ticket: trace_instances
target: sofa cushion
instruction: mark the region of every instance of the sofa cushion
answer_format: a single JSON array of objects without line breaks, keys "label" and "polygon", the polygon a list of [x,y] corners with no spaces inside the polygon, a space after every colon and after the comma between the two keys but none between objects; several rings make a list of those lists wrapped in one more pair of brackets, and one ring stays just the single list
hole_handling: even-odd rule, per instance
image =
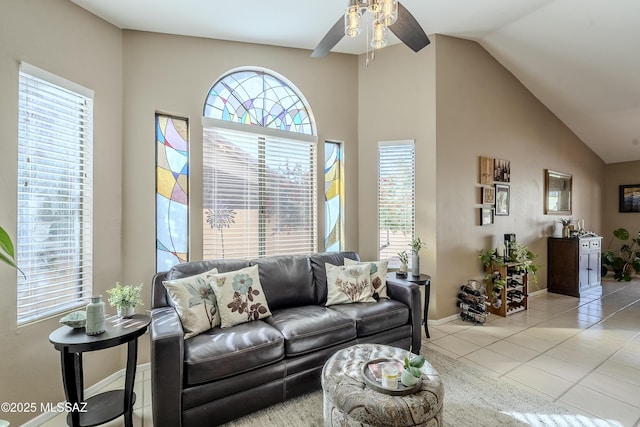
[{"label": "sofa cushion", "polygon": [[169,294],[171,302],[175,308],[177,312],[185,334],[184,338],[187,339],[221,324],[221,320],[216,301],[216,297],[210,285],[210,280],[218,270],[214,269],[209,271],[191,276],[178,279],[164,281],[163,284]]},{"label": "sofa cushion", "polygon": [[325,304],[327,299],[327,286],[325,264],[328,263],[335,265],[343,265],[345,257],[358,261],[359,257],[357,253],[348,251],[344,252],[328,252],[309,255],[309,259],[314,277],[316,293],[316,304]]},{"label": "sofa cushion", "polygon": [[260,280],[270,309],[275,310],[284,308],[317,304],[316,297],[316,291],[310,264],[307,256],[301,255],[288,256],[274,256],[251,261],[251,265],[258,265],[259,269]]},{"label": "sofa cushion", "polygon": [[355,320],[339,312],[326,307],[312,306],[296,307],[278,310],[274,310],[272,316],[263,320],[275,327],[283,336],[285,340],[285,355],[290,356],[300,355],[355,339],[356,335],[356,327]]},{"label": "sofa cushion", "polygon": [[386,279],[388,268],[388,261],[363,261],[359,262],[346,257],[343,264],[347,266],[350,265],[366,263],[370,264],[370,282],[372,289],[374,298],[377,300],[380,298],[388,298],[387,292]]},{"label": "sofa cushion", "polygon": [[194,337],[184,343],[185,378],[188,385],[194,385],[207,382],[234,375],[274,363],[284,358],[284,339],[278,330],[260,320],[254,322],[246,323],[227,328],[215,328]]},{"label": "sofa cushion", "polygon": [[366,263],[362,264],[346,265],[342,265],[338,266],[327,263],[325,266],[328,292],[326,305],[345,304],[357,302],[375,302],[373,295],[373,291],[370,282],[370,264]]},{"label": "sofa cushion", "polygon": [[260,281],[258,269],[258,264],[238,270],[224,273],[213,274],[211,278],[210,284],[218,302],[218,312],[220,313],[221,325],[222,328],[230,327],[238,324],[260,319],[271,315]]},{"label": "sofa cushion", "polygon": [[339,312],[355,320],[357,333],[358,337],[362,337],[372,335],[380,332],[398,327],[409,323],[409,308],[403,303],[390,299],[380,299],[376,304],[362,303],[358,303],[332,306],[331,309]]},{"label": "sofa cushion", "polygon": [[182,278],[199,274],[209,271],[215,268],[221,273],[237,270],[250,266],[249,260],[231,259],[229,260],[217,260],[195,261],[177,264],[171,268],[167,274],[167,279],[170,280]]}]

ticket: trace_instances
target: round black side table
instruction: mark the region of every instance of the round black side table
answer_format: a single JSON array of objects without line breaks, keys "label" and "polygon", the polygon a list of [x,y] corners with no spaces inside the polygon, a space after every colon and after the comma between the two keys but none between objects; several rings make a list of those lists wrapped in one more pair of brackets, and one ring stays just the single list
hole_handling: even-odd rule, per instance
[{"label": "round black side table", "polygon": [[[67,423],[74,427],[94,426],[105,423],[124,414],[125,427],[132,427],[133,406],[136,397],[133,390],[137,360],[138,338],[145,333],[150,323],[150,316],[137,314],[129,318],[124,319],[117,316],[107,316],[105,320],[105,332],[99,335],[91,336],[87,335],[84,328],[74,329],[68,326],[63,326],[50,333],[49,340],[61,354],[62,373],[66,399],[71,408],[78,408],[81,410],[73,410],[68,414]],[[104,349],[124,344],[128,345],[125,385],[124,390],[112,390],[93,396],[85,401],[83,376],[82,353]]]},{"label": "round black side table", "polygon": [[412,275],[410,272],[405,276],[398,276],[396,273],[390,272],[387,274],[387,278],[390,279],[403,282],[410,282],[425,287],[424,298],[423,318],[422,322],[424,326],[425,333],[427,338],[430,338],[427,321],[428,317],[428,312],[430,300],[430,293],[431,277],[425,274],[421,274],[417,276]]}]

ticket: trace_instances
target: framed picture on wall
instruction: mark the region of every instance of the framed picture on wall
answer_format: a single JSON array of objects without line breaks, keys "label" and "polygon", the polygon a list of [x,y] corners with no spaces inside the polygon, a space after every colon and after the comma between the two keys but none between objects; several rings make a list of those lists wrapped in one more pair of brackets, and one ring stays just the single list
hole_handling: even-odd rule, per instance
[{"label": "framed picture on wall", "polygon": [[619,212],[624,213],[633,212],[637,213],[640,212],[640,184],[635,184],[633,185],[620,185],[619,190]]},{"label": "framed picture on wall", "polygon": [[494,182],[510,182],[510,161],[501,159],[494,159],[494,174],[493,178]]},{"label": "framed picture on wall", "polygon": [[480,224],[481,226],[493,224],[493,220],[494,216],[493,212],[493,208],[483,207],[484,208],[480,208]]},{"label": "framed picture on wall", "polygon": [[505,216],[509,215],[510,205],[510,189],[509,185],[503,184],[496,184],[495,187],[495,215],[500,215]]},{"label": "framed picture on wall", "polygon": [[480,156],[480,184],[493,184],[494,164],[494,159],[492,158]]},{"label": "framed picture on wall", "polygon": [[495,188],[493,187],[483,187],[481,190],[481,204],[495,205]]}]

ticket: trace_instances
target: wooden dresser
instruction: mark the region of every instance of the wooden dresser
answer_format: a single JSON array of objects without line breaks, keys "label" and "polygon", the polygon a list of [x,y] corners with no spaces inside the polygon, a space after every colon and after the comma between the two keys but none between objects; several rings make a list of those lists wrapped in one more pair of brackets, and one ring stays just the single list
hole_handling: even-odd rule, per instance
[{"label": "wooden dresser", "polygon": [[558,238],[550,237],[548,241],[548,260],[547,267],[548,271],[547,284],[547,291],[577,297],[585,291],[601,285],[601,245],[602,237],[598,236],[591,237],[571,238]]}]

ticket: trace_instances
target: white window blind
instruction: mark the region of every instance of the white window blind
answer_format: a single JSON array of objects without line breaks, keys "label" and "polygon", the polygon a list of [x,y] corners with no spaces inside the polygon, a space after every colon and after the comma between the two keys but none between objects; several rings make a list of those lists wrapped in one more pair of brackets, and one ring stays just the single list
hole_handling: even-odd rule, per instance
[{"label": "white window blind", "polygon": [[93,92],[35,67],[22,63],[19,76],[18,177],[18,228],[16,249],[17,263],[27,277],[18,274],[17,304],[17,321],[19,325],[45,318],[86,304],[92,290],[92,175],[93,159],[92,150]]},{"label": "white window blind", "polygon": [[316,251],[317,239],[316,143],[222,128],[205,128],[203,134],[203,255],[205,259],[236,258],[255,258],[273,255],[298,254],[309,254]]},{"label": "white window blind", "polygon": [[409,245],[414,235],[415,213],[415,149],[413,141],[390,141],[379,143],[378,152],[378,218],[379,240],[379,253],[380,259],[390,260],[390,266],[395,267],[399,266],[397,253],[406,250],[410,253]]}]

